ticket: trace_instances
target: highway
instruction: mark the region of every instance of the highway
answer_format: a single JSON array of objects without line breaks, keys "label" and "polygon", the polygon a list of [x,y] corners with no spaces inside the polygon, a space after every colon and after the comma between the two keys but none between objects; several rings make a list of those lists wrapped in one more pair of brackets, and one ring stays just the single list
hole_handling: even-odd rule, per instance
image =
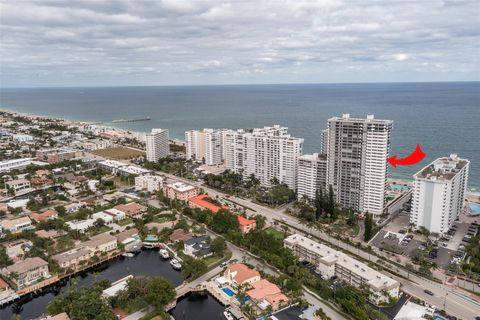
[{"label": "highway", "polygon": [[[467,291],[457,287],[452,287],[426,279],[410,273],[404,269],[400,269],[396,266],[387,264],[386,267],[404,277],[402,278],[395,275],[386,270],[381,272],[400,282],[403,290],[407,293],[419,298],[440,309],[445,308],[448,313],[460,319],[473,319],[480,315],[480,298]],[[157,174],[164,176],[171,180],[180,181],[200,187],[213,197],[217,196],[226,200],[236,203],[245,207],[250,208],[247,212],[249,214],[260,214],[264,216],[269,223],[279,222],[284,223],[324,241],[337,246],[368,261],[377,262],[378,258],[374,255],[336,239],[318,229],[309,227],[301,223],[298,219],[287,214],[280,210],[256,204],[249,200],[231,196],[225,197],[225,194],[214,189],[207,187],[200,182],[196,182],[161,172],[157,172]],[[423,290],[429,290],[433,292],[433,296],[426,294]]]}]

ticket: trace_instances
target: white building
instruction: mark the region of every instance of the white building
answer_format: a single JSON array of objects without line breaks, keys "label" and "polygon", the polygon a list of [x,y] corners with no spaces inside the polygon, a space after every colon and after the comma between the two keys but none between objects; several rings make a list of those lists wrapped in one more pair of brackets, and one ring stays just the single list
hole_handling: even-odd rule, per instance
[{"label": "white building", "polygon": [[326,184],[326,170],[327,166],[326,155],[320,155],[316,153],[309,155],[303,155],[298,158],[298,168],[297,191],[299,201],[305,197],[312,202],[315,198],[317,190],[321,189],[325,192]]},{"label": "white building", "polygon": [[400,284],[395,280],[369,267],[365,264],[345,254],[301,235],[295,234],[284,239],[284,245],[293,251],[294,255],[302,261],[306,261],[313,264],[323,277],[328,278],[335,276],[353,286],[358,287],[365,285],[370,289],[370,293],[369,300],[375,303],[388,302],[390,297],[398,298]]},{"label": "white building", "polygon": [[18,159],[8,160],[0,162],[0,172],[6,172],[15,169],[21,169],[25,168],[33,162],[34,162],[34,158],[20,158],[22,159]]},{"label": "white building", "polygon": [[19,191],[21,191],[27,189],[29,189],[31,186],[30,181],[25,179],[18,179],[16,180],[7,181],[6,183],[6,186],[14,191],[16,195]]},{"label": "white building", "polygon": [[94,213],[91,217],[95,220],[95,221],[99,219],[101,220],[108,226],[112,224],[113,224],[114,220],[113,216],[110,215],[102,211]]},{"label": "white building", "polygon": [[0,221],[0,234],[5,233],[5,231],[9,231],[13,234],[23,232],[21,231],[33,229],[32,223],[30,218],[26,216],[23,217],[21,217],[8,220],[7,219]]},{"label": "white building", "polygon": [[197,187],[180,182],[175,182],[175,183],[164,185],[162,189],[164,195],[168,198],[173,200],[178,199],[176,200],[186,201],[193,197],[197,196],[199,191]]},{"label": "white building", "polygon": [[168,157],[170,151],[169,144],[169,131],[166,129],[155,128],[157,129],[152,129],[151,133],[146,134],[146,157],[147,161],[155,162],[162,158]]},{"label": "white building", "polygon": [[321,131],[321,141],[320,152],[321,154],[325,154],[327,153],[328,143],[328,134],[329,130],[327,129],[325,129]]},{"label": "white building", "polygon": [[465,194],[467,189],[467,185],[469,165],[469,160],[459,158],[455,153],[448,157],[438,158],[414,175],[415,180],[414,184],[412,200],[412,211],[409,222],[417,228],[423,227],[433,233],[443,234],[449,230],[453,223],[460,213],[464,205]]},{"label": "white building", "polygon": [[13,140],[19,142],[29,142],[34,140],[34,137],[30,135],[22,134],[15,134],[13,135],[12,136]]},{"label": "white building", "polygon": [[291,137],[287,132],[289,128],[275,125],[272,127],[266,127],[258,129],[241,130],[230,130],[225,133],[225,167],[233,172],[240,173],[246,178],[253,174],[260,180],[261,185],[268,187],[271,186],[272,179],[276,178],[279,182],[287,184],[291,189],[296,190],[296,185],[298,165],[298,157],[303,153],[303,139]]},{"label": "white building", "polygon": [[66,225],[72,230],[77,230],[83,233],[88,229],[94,226],[94,224],[96,220],[89,218],[91,219],[81,220],[74,220],[66,222]]},{"label": "white building", "polygon": [[350,208],[363,212],[367,212],[377,215],[382,214],[385,204],[384,198],[386,190],[388,167],[387,161],[390,147],[390,136],[394,121],[375,119],[373,115],[369,115],[365,118],[351,118],[349,114],[345,114],[341,117],[334,117],[328,120],[327,159],[327,186],[332,186],[336,197],[336,202],[345,208]]},{"label": "white building", "polygon": [[189,160],[201,161],[208,165],[217,165],[223,163],[224,159],[224,136],[227,129],[210,129],[206,128],[202,130],[191,130],[185,132],[186,150],[186,159]]},{"label": "white building", "polygon": [[140,191],[145,190],[151,193],[157,192],[158,191],[162,189],[163,183],[164,178],[160,176],[154,175],[143,175],[135,177],[135,190]]}]

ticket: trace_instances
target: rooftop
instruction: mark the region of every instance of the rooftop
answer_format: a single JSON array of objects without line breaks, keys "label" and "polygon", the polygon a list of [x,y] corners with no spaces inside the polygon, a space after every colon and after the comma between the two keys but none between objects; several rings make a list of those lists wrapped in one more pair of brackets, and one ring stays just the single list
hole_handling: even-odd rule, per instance
[{"label": "rooftop", "polygon": [[226,276],[230,275],[238,284],[242,284],[243,282],[247,280],[261,275],[258,271],[254,270],[243,264],[239,263],[235,264],[230,265],[224,272],[225,277]]},{"label": "rooftop", "polygon": [[201,195],[197,196],[190,199],[189,201],[205,209],[212,211],[212,213],[216,214],[219,210],[224,209],[228,209],[228,207],[224,206],[219,206],[205,199],[212,199],[209,195],[205,194]]},{"label": "rooftop", "polygon": [[469,164],[469,160],[459,158],[456,154],[452,154],[448,157],[438,158],[415,174],[414,177],[418,179],[423,179],[433,181],[446,181],[450,180],[455,177],[456,174]]},{"label": "rooftop", "polygon": [[371,286],[378,289],[389,288],[398,285],[397,281],[369,267],[365,264],[339,251],[337,251],[327,246],[300,235],[295,234],[288,237],[283,241],[287,244],[293,245],[295,244],[303,247],[318,254],[321,258],[322,263],[329,264],[329,265],[335,263],[349,270],[365,280]]},{"label": "rooftop", "polygon": [[175,183],[167,185],[167,187],[171,188],[178,192],[187,192],[191,190],[195,189],[195,187],[191,185],[186,184],[181,182],[175,182]]},{"label": "rooftop", "polygon": [[29,271],[49,264],[49,263],[38,257],[33,257],[31,258],[27,258],[12,265],[11,265],[6,268],[10,273],[14,272],[18,274],[22,274]]}]

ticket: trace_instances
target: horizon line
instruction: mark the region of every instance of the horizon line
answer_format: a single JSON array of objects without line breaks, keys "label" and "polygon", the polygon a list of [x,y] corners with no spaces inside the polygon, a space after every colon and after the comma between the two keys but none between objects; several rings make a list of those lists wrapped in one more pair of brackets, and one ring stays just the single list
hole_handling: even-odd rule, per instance
[{"label": "horizon line", "polygon": [[431,84],[440,83],[438,84],[447,83],[480,83],[480,80],[440,80],[436,81],[388,81],[382,82],[376,81],[354,82],[296,82],[274,83],[237,83],[214,84],[215,83],[207,84],[175,84],[141,85],[117,85],[87,86],[76,85],[68,86],[17,86],[5,87],[0,85],[0,90],[5,89],[40,89],[85,88],[120,88],[163,87],[218,87],[223,86],[227,87],[240,86],[266,86],[297,85],[351,85],[374,84]]}]

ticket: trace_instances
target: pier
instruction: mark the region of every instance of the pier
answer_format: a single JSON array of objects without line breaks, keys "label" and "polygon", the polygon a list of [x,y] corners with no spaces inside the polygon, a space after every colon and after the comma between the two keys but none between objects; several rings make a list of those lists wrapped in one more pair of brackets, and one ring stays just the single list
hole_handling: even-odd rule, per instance
[{"label": "pier", "polygon": [[124,119],[112,120],[112,123],[121,123],[136,122],[147,121],[152,119],[150,117],[146,117],[144,118],[128,119]]}]

